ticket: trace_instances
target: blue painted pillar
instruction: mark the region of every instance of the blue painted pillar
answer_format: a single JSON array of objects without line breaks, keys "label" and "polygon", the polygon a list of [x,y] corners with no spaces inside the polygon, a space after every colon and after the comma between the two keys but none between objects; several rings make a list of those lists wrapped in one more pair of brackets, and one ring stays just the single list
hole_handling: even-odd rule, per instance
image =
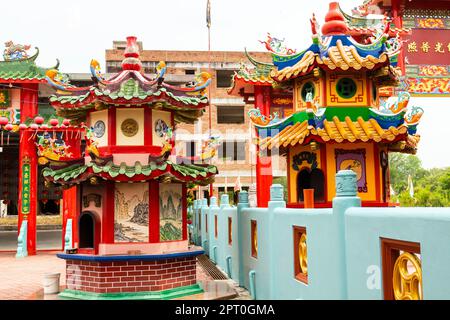
[{"label": "blue painted pillar", "polygon": [[22,220],[21,226],[18,238],[18,245],[16,254],[16,258],[23,258],[27,256],[28,256],[27,243],[28,224],[28,220]]},{"label": "blue painted pillar", "polygon": [[232,231],[232,235],[236,235],[233,240],[232,257],[233,255],[232,268],[233,272],[232,273],[238,281],[239,285],[244,288],[245,284],[244,261],[243,255],[244,253],[243,244],[243,234],[244,230],[243,225],[244,225],[242,209],[249,208],[249,202],[248,195],[247,191],[241,191],[238,196],[239,197],[236,216],[233,220],[233,227],[235,227]]},{"label": "blue painted pillar", "polygon": [[213,262],[217,264],[217,256],[219,248],[217,246],[217,239],[215,238],[214,231],[214,216],[219,214],[219,207],[217,204],[217,198],[215,197],[211,197],[210,200],[208,219],[207,224],[208,222],[208,228],[209,250],[209,257]]},{"label": "blue painted pillar", "polygon": [[67,219],[66,223],[65,236],[65,240],[64,251],[66,251],[68,249],[72,249],[73,247],[72,228],[72,219]]},{"label": "blue painted pillar", "polygon": [[208,222],[206,218],[206,214],[207,215],[209,211],[208,204],[208,199],[205,198],[200,200],[201,201],[200,214],[201,224],[201,228],[200,232],[201,236],[202,246],[208,256],[209,254],[209,244],[208,233],[210,232],[208,224],[208,232],[206,232],[206,226]]},{"label": "blue painted pillar", "polygon": [[348,208],[353,207],[361,207],[361,201],[357,194],[357,184],[356,173],[351,170],[341,170],[336,175],[336,195],[333,201],[333,212],[334,220],[337,230],[337,248],[339,248],[340,254],[338,254],[337,259],[333,264],[339,274],[338,281],[339,292],[340,296],[336,299],[347,299],[348,295],[347,290],[347,272],[345,246],[345,213]]},{"label": "blue painted pillar", "polygon": [[[275,261],[276,252],[275,251],[279,249],[274,245],[274,239],[277,235],[274,232],[273,226],[275,225],[275,209],[280,208],[285,208],[286,204],[284,200],[284,190],[282,184],[273,184],[270,189],[270,200],[268,204],[268,213],[269,217],[268,230],[267,235],[262,235],[258,234],[258,240],[264,237],[268,237],[268,248],[269,256],[268,260],[270,264],[269,275],[273,275],[275,272],[279,272],[280,269],[279,266],[280,261]],[[269,293],[268,299],[275,299],[274,292],[275,294],[275,277],[270,276]]]}]

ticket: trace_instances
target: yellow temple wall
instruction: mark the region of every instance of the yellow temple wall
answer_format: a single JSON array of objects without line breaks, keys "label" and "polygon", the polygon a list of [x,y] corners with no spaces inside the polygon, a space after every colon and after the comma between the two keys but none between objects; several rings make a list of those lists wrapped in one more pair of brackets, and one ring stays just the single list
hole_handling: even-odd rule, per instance
[{"label": "yellow temple wall", "polygon": [[156,110],[152,110],[152,144],[155,146],[161,146],[165,143],[165,139],[164,137],[160,137],[155,130],[157,121],[160,119],[166,123],[169,127],[172,127],[171,120],[171,113],[167,111]]},{"label": "yellow temple wall", "polygon": [[[335,175],[337,171],[342,169],[343,167],[337,169],[336,166],[337,162],[336,155],[336,149],[342,149],[346,151],[350,151],[360,149],[365,149],[365,176],[367,188],[367,192],[357,192],[362,201],[377,201],[377,192],[376,187],[379,183],[380,175],[376,176],[375,167],[374,143],[342,143],[340,144],[326,144],[327,170],[326,176],[327,182],[327,189],[328,199],[333,199],[335,195]],[[347,165],[350,162],[347,160],[343,166]]]},{"label": "yellow temple wall", "polygon": [[102,137],[98,138],[99,137],[95,137],[95,139],[98,143],[99,148],[100,147],[109,145],[108,144],[108,133],[109,135],[108,126],[108,110],[104,109],[106,110],[91,112],[89,116],[90,118],[90,127],[93,127],[97,121],[103,121],[105,125],[105,131]]},{"label": "yellow temple wall", "polygon": [[294,100],[294,108],[296,112],[302,110],[306,109],[306,104],[302,98],[301,93],[303,86],[309,82],[313,82],[315,92],[313,98],[313,100],[317,101],[320,106],[324,106],[325,96],[324,98],[323,82],[322,78],[318,78],[312,75],[295,81]]},{"label": "yellow temple wall", "polygon": [[[129,145],[136,146],[140,146],[144,145],[144,108],[117,108],[116,111],[116,143],[118,146]],[[122,123],[127,119],[134,119],[138,125],[138,129],[136,134],[130,137],[125,135],[122,130]]]},{"label": "yellow temple wall", "polygon": [[[363,71],[359,73],[326,73],[326,106],[340,106],[347,107],[356,106],[354,107],[369,106],[369,100],[367,77]],[[340,96],[337,91],[336,86],[338,81],[343,78],[349,78],[355,81],[357,87],[356,89],[356,93],[351,99],[346,99]]]}]

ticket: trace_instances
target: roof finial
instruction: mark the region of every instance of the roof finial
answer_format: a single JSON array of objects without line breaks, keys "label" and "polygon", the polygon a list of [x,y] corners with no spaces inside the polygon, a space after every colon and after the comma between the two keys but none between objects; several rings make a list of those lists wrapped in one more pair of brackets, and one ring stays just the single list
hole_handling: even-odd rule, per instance
[{"label": "roof finial", "polygon": [[325,23],[322,28],[322,35],[340,35],[345,34],[348,30],[343,14],[339,11],[339,2],[331,2],[329,5],[329,10],[325,17]]},{"label": "roof finial", "polygon": [[127,39],[127,46],[124,53],[125,58],[122,62],[122,66],[123,70],[131,70],[140,71],[142,66],[142,64],[139,58],[139,48],[136,42],[137,38],[134,36],[128,36]]}]

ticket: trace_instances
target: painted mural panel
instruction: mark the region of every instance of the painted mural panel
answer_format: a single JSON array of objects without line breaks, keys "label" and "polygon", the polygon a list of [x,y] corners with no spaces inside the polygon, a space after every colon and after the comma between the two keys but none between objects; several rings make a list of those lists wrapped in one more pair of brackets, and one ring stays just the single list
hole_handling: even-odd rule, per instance
[{"label": "painted mural panel", "polygon": [[353,170],[357,175],[357,180],[358,192],[363,193],[367,193],[368,191],[367,187],[366,168],[366,161],[365,156],[366,150],[364,149],[344,150],[346,149],[336,149],[335,151],[337,172],[340,170]]},{"label": "painted mural panel", "polygon": [[182,240],[182,214],[183,210],[182,205],[182,184],[173,184],[161,183],[159,187],[160,215],[160,241],[165,241]]},{"label": "painted mural panel", "polygon": [[149,238],[149,190],[148,183],[115,183],[115,242],[148,242]]}]

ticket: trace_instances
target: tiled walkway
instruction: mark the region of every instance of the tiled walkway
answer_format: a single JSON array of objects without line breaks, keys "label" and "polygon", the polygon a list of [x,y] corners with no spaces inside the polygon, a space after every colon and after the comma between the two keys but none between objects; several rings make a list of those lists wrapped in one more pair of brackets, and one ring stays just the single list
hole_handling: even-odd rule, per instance
[{"label": "tiled walkway", "polygon": [[[61,273],[60,284],[65,286],[65,261],[56,257],[55,252],[41,252],[38,255],[20,259],[15,259],[15,253],[0,253],[0,300],[11,300],[36,299],[36,292],[42,291],[43,285],[43,278],[46,273]],[[212,279],[201,267],[197,267],[197,277],[198,281],[207,281]]]},{"label": "tiled walkway", "polygon": [[13,300],[26,299],[32,295],[43,287],[43,282],[44,274],[49,273],[60,273],[61,277],[60,281],[61,285],[65,285],[65,261],[56,257],[55,253],[49,252],[45,252],[37,255],[19,259],[15,259],[15,253],[0,253],[0,300]]}]

